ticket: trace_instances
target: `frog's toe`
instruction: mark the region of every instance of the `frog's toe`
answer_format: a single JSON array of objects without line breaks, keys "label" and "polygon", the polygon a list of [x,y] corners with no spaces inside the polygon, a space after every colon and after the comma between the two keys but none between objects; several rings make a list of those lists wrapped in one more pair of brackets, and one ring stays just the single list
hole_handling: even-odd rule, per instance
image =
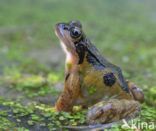
[{"label": "frog's toe", "polygon": [[105,123],[107,120],[110,115],[111,117],[111,114],[112,104],[108,104],[104,106],[101,106],[97,107],[99,106],[95,107],[97,106],[91,107],[91,108],[88,112],[87,116],[87,120],[89,124],[90,124]]}]

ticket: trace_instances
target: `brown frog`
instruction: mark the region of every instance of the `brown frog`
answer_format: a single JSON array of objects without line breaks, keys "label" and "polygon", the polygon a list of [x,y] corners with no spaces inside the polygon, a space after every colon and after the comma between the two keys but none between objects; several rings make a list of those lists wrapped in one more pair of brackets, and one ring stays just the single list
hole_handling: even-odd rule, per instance
[{"label": "brown frog", "polygon": [[55,105],[56,111],[72,111],[73,105],[81,105],[85,108],[88,108],[87,119],[90,124],[102,123],[106,123],[116,121],[123,118],[132,118],[138,115],[140,111],[140,102],[143,102],[144,98],[143,92],[136,85],[129,81],[124,79],[121,69],[117,66],[113,64],[108,61],[103,57],[101,55],[97,49],[90,41],[86,36],[79,21],[72,21],[68,23],[58,23],[55,28],[55,32],[60,41],[64,51],[65,51],[66,55],[65,79],[64,88],[62,93],[59,97]]}]

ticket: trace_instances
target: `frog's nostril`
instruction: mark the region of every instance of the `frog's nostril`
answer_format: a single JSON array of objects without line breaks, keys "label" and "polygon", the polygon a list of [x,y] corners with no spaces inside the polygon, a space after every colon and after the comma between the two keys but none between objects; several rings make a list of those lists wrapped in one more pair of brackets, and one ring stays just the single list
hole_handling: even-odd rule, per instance
[{"label": "frog's nostril", "polygon": [[56,24],[56,27],[63,30],[69,30],[69,26],[67,24],[63,23],[60,23]]},{"label": "frog's nostril", "polygon": [[57,24],[59,28],[64,30],[68,30],[68,26],[64,24],[60,23],[61,24]]},{"label": "frog's nostril", "polygon": [[69,30],[69,27],[66,25],[64,25],[63,29],[65,30]]}]

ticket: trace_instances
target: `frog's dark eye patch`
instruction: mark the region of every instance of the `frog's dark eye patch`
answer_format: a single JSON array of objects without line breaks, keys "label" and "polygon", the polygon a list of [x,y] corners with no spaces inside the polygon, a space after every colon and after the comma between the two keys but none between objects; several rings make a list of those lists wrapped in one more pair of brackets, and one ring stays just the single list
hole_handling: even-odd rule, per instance
[{"label": "frog's dark eye patch", "polygon": [[85,53],[85,49],[84,45],[79,43],[80,44],[76,44],[76,51],[79,57],[79,61],[78,64],[82,64],[84,59]]},{"label": "frog's dark eye patch", "polygon": [[81,30],[80,29],[76,27],[72,27],[70,30],[70,34],[72,38],[79,38],[82,34]]}]

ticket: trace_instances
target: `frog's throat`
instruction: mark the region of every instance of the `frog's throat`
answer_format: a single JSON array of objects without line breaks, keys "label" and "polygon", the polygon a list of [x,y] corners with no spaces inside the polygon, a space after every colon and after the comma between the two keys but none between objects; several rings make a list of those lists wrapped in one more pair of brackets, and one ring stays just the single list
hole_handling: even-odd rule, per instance
[{"label": "frog's throat", "polygon": [[65,45],[62,41],[60,41],[61,45],[62,48],[66,55],[66,61],[65,62],[69,64],[69,63],[72,64],[77,64],[78,62],[78,57],[75,51],[73,50],[72,52],[68,51],[66,46]]}]

